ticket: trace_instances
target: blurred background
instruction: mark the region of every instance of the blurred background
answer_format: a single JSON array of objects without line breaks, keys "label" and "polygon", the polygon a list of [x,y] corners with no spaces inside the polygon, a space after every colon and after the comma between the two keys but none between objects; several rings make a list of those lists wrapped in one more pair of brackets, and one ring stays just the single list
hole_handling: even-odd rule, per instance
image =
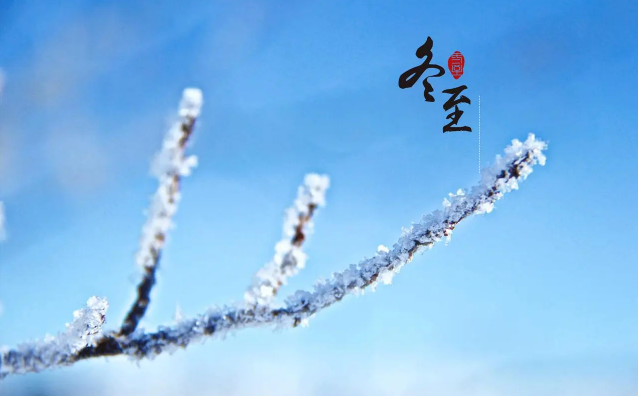
[{"label": "blurred background", "polygon": [[[150,158],[159,149],[185,86],[202,88],[205,103],[189,152],[198,155],[200,166],[183,182],[183,198],[163,257],[151,306],[141,326],[149,330],[170,322],[178,306],[189,317],[212,305],[240,301],[256,270],[270,260],[281,232],[284,208],[291,204],[305,173],[318,172],[332,176],[326,207],[315,217],[315,233],[304,247],[310,258],[306,267],[282,292],[283,296],[375,253],[378,244],[393,245],[403,228],[438,208],[446,194],[478,182],[478,101],[481,96],[481,166],[488,166],[512,139],[525,139],[530,131],[549,142],[548,160],[488,215],[471,218],[458,226],[449,245],[440,244],[405,267],[390,286],[342,301],[311,320],[309,327],[282,331],[250,330],[136,364],[123,357],[88,361],[63,369],[1,380],[0,395],[435,395],[439,396],[522,395],[638,396],[638,276],[636,186],[638,145],[636,84],[638,3],[630,1],[455,1],[357,1],[285,2],[263,1],[0,1],[0,65],[5,79],[0,104],[0,198],[6,209],[7,240],[0,246],[0,345],[12,346],[64,330],[64,326],[92,295],[108,297],[107,329],[116,329],[131,304],[140,273],[133,263],[146,207],[157,183],[149,175]],[[442,78],[431,78],[436,103],[425,103],[420,80],[412,89],[398,89],[398,76],[420,63],[414,52],[430,36],[434,41],[432,62],[447,68],[447,58],[456,50],[465,55],[465,75],[455,81],[448,70]],[[443,90],[463,84],[470,100],[458,125],[471,125],[473,133],[441,133],[446,121]]]}]

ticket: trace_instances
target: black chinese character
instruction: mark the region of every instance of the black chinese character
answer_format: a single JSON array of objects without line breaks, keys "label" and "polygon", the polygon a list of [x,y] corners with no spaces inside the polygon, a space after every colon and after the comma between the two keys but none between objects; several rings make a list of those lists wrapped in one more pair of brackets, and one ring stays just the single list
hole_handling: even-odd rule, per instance
[{"label": "black chinese character", "polygon": [[424,91],[424,97],[427,102],[433,102],[435,101],[434,97],[429,93],[433,91],[432,85],[426,80],[430,77],[439,77],[444,75],[445,71],[441,66],[434,64],[430,64],[432,57],[432,51],[433,41],[429,36],[425,43],[417,49],[416,56],[420,59],[427,57],[422,64],[413,68],[412,68],[405,72],[400,76],[398,84],[401,89],[411,88],[427,69],[434,69],[439,70],[437,74],[431,76],[425,77],[423,81]]},{"label": "black chinese character", "polygon": [[471,104],[470,99],[463,95],[457,99],[458,95],[468,87],[463,85],[456,88],[447,89],[442,91],[443,93],[447,93],[452,95],[443,106],[443,108],[446,112],[454,106],[454,111],[447,115],[446,119],[451,119],[450,123],[443,127],[443,133],[450,132],[458,132],[462,131],[467,132],[473,132],[469,126],[460,127],[456,126],[461,117],[464,112],[458,108],[458,104],[463,103]]}]

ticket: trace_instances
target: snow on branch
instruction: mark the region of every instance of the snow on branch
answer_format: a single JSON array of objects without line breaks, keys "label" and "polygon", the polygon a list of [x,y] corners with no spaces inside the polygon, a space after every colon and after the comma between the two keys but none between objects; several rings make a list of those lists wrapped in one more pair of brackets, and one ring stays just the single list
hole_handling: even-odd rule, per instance
[{"label": "snow on branch", "polygon": [[304,184],[298,188],[298,195],[293,205],[286,210],[282,233],[282,238],[275,246],[275,254],[273,260],[257,272],[253,285],[245,294],[246,303],[250,305],[268,305],[276,295],[280,287],[285,284],[287,278],[293,276],[304,267],[307,257],[301,247],[306,238],[313,231],[312,217],[318,207],[325,205],[325,193],[329,185],[329,176],[314,174],[307,174],[304,180]]},{"label": "snow on branch", "polygon": [[306,324],[309,318],[350,294],[362,293],[367,288],[374,290],[379,283],[389,284],[393,276],[419,252],[425,251],[444,238],[450,238],[453,231],[460,222],[471,215],[491,212],[495,203],[506,193],[518,188],[518,183],[527,178],[535,164],[545,165],[544,151],[547,145],[530,134],[525,142],[514,140],[505,150],[505,155],[497,157],[494,165],[482,171],[481,183],[466,191],[460,190],[443,200],[443,208],[426,216],[403,232],[401,236],[391,249],[381,245],[373,257],[351,265],[341,272],[334,273],[330,279],[318,282],[312,291],[298,291],[287,298],[283,307],[253,306],[243,303],[210,310],[194,318],[178,321],[171,326],[161,327],[155,332],[146,333],[139,330],[129,334],[107,333],[94,343],[87,346],[78,351],[72,348],[52,348],[35,345],[2,351],[0,361],[0,379],[14,373],[36,372],[44,369],[71,365],[81,360],[100,357],[126,355],[135,359],[151,359],[160,353],[173,351],[210,336],[220,336],[227,332],[256,327],[293,327]]},{"label": "snow on branch", "polygon": [[143,228],[139,249],[136,256],[137,262],[143,269],[143,278],[137,289],[136,299],[126,317],[121,329],[121,334],[126,335],[132,333],[145,313],[150,300],[150,293],[155,281],[155,275],[166,239],[168,230],[173,226],[171,220],[177,210],[180,199],[180,181],[182,176],[188,176],[192,168],[198,164],[195,156],[185,157],[184,153],[187,142],[193,131],[196,119],[199,116],[203,100],[202,92],[198,89],[190,88],[184,91],[179,110],[180,119],[168,132],[165,138],[162,149],[157,155],[153,166],[153,170],[159,181],[159,186],[153,198],[146,223]]},{"label": "snow on branch", "polygon": [[74,321],[66,324],[66,331],[55,336],[47,335],[43,341],[36,341],[19,345],[15,350],[2,350],[0,362],[0,378],[10,374],[19,374],[29,372],[37,372],[59,364],[70,356],[77,354],[84,348],[93,344],[101,335],[101,330],[105,320],[105,315],[109,305],[105,298],[91,297],[87,302],[87,307],[73,312]]}]

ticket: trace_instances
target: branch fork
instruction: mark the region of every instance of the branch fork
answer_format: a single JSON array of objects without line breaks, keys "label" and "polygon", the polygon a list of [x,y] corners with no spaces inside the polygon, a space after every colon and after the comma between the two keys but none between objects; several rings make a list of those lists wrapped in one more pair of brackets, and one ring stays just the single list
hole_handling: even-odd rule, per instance
[{"label": "branch fork", "polygon": [[185,151],[202,106],[202,93],[196,89],[186,89],[179,110],[180,120],[169,130],[155,164],[158,186],[148,213],[136,259],[143,271],[135,299],[120,328],[114,331],[102,332],[108,304],[105,299],[93,297],[87,302],[87,307],[75,312],[73,321],[64,333],[39,341],[22,344],[12,349],[6,348],[0,351],[0,379],[13,374],[20,374],[71,365],[82,360],[101,357],[125,355],[135,359],[151,359],[160,353],[173,351],[210,336],[223,336],[226,332],[257,327],[295,327],[307,324],[311,317],[350,294],[358,294],[368,288],[375,289],[379,283],[389,284],[396,273],[414,258],[415,254],[427,250],[442,239],[448,240],[458,224],[471,215],[490,213],[504,194],[518,188],[519,182],[527,178],[536,164],[544,165],[546,144],[531,134],[524,143],[514,139],[492,166],[482,170],[480,183],[467,191],[460,190],[443,200],[443,208],[426,216],[406,230],[391,248],[380,245],[375,255],[332,275],[330,279],[319,281],[311,291],[300,290],[285,298],[281,306],[274,306],[274,299],[290,277],[296,275],[305,265],[307,257],[301,248],[313,230],[313,220],[319,208],[325,206],[325,194],[330,181],[326,175],[308,174],[299,188],[295,202],[285,213],[281,239],[275,246],[275,253],[271,260],[256,273],[252,284],[245,293],[243,302],[214,309],[189,319],[178,318],[172,325],[159,328],[153,332],[140,331],[138,326],[150,303],[150,294],[156,282],[156,273],[180,198],[180,183],[197,163],[195,157],[185,157]]}]

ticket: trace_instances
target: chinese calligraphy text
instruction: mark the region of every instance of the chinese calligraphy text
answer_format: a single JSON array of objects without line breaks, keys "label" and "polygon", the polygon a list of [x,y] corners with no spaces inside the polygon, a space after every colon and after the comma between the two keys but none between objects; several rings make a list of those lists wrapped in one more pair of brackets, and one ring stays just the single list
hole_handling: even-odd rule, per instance
[{"label": "chinese calligraphy text", "polygon": [[[434,102],[435,98],[431,94],[434,90],[428,78],[432,77],[437,78],[443,76],[445,72],[444,68],[437,64],[431,63],[433,56],[432,50],[433,44],[433,40],[428,36],[426,42],[416,50],[416,56],[420,59],[424,59],[421,65],[412,68],[401,74],[399,78],[398,84],[401,89],[410,88],[419,80],[427,70],[432,69],[436,71],[436,75],[431,73],[423,78],[424,96],[426,102]],[[443,133],[450,132],[473,132],[469,126],[458,126],[461,117],[464,112],[458,108],[460,103],[471,104],[470,99],[466,96],[461,94],[467,87],[465,84],[455,88],[445,89],[441,92],[452,95],[443,105],[443,109],[447,112],[453,109],[445,118],[451,121],[443,127]],[[463,74],[465,63],[465,58],[459,51],[455,51],[448,60],[448,68],[455,80],[460,78]]]}]

